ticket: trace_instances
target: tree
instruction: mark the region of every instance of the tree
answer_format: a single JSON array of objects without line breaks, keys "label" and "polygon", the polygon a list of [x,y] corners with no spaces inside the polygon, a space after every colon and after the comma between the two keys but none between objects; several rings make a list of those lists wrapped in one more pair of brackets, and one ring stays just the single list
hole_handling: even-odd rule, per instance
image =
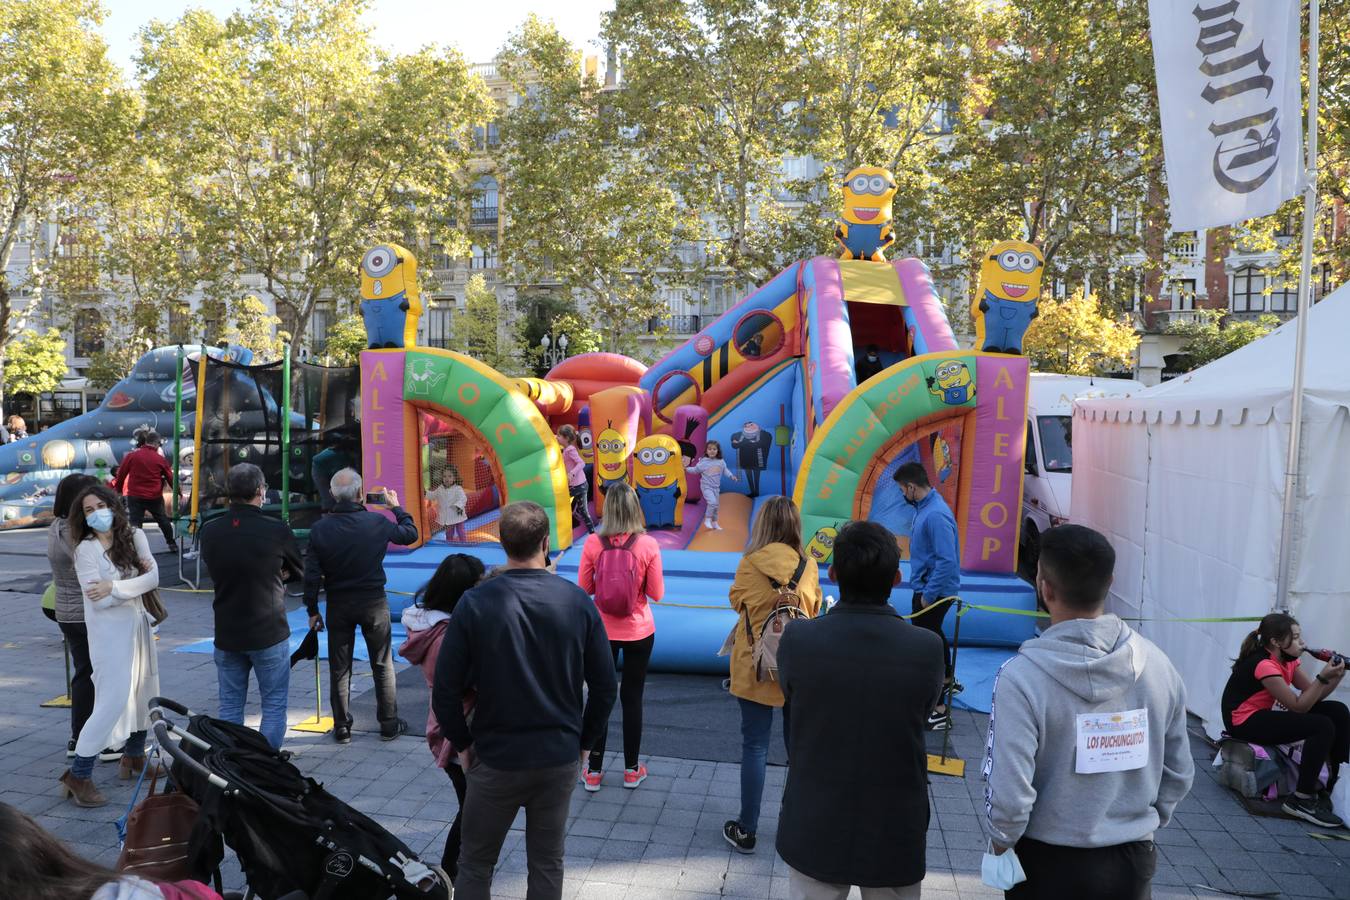
[{"label": "tree", "polygon": [[1279,319],[1272,315],[1263,315],[1254,320],[1230,320],[1226,310],[1196,310],[1201,315],[1197,321],[1171,324],[1166,333],[1183,336],[1186,340],[1181,349],[1185,356],[1185,371],[1192,371],[1228,354],[1269,333],[1280,325]]},{"label": "tree", "polygon": [[[639,150],[620,127],[613,96],[593,79],[581,76],[580,56],[553,26],[531,16],[514,36],[498,62],[501,70],[524,100],[508,112],[503,123],[500,166],[505,186],[505,263],[514,280],[521,282],[557,281],[563,292],[585,304],[593,322],[600,323],[606,349],[630,353],[650,321],[666,312],[658,287],[676,277],[678,241],[695,223],[680,206],[668,180]],[[558,311],[539,316],[526,343],[532,346]]]},{"label": "tree", "polygon": [[780,233],[798,199],[782,168],[786,158],[808,153],[812,126],[805,100],[829,88],[821,68],[808,51],[816,4],[807,0],[767,3],[754,0],[618,0],[603,29],[606,42],[618,49],[624,59],[624,87],[613,95],[637,149],[661,183],[673,186],[683,207],[703,217],[702,245],[708,268],[728,268],[739,284],[763,281],[791,258]]},{"label": "tree", "polygon": [[12,343],[10,352],[4,362],[4,376],[7,386],[15,392],[35,395],[52,391],[59,386],[67,371],[66,343],[60,332],[53,329],[41,334],[31,329],[24,329]]},{"label": "tree", "polygon": [[523,351],[515,323],[505,316],[496,295],[486,284],[484,276],[480,273],[472,276],[466,285],[464,309],[454,317],[452,325],[451,348],[474,358],[507,375],[520,374]]},{"label": "tree", "polygon": [[26,328],[28,313],[41,305],[34,301],[21,310],[15,306],[15,290],[24,286],[39,294],[43,286],[43,241],[29,241],[36,252],[30,262],[27,285],[17,285],[11,282],[10,265],[21,231],[47,223],[61,204],[82,198],[92,185],[110,177],[105,165],[116,147],[131,134],[135,120],[135,100],[121,82],[119,70],[107,59],[106,46],[97,31],[103,14],[96,0],[0,0],[0,360],[8,347]]},{"label": "tree", "polygon": [[265,303],[257,297],[250,295],[230,304],[229,311],[231,321],[225,332],[225,338],[228,342],[252,350],[254,354],[252,364],[257,365],[280,359],[289,336],[277,330],[282,320],[269,311]]},{"label": "tree", "polygon": [[362,316],[358,313],[353,313],[337,321],[328,331],[323,356],[324,364],[341,367],[358,365],[360,353],[368,347],[368,338]]},{"label": "tree", "polygon": [[1113,286],[1105,275],[1115,272],[1114,290],[1133,291],[1132,278],[1122,276],[1120,258],[1145,249],[1135,217],[1159,220],[1161,196],[1149,193],[1149,173],[1160,167],[1161,149],[1146,4],[1088,0],[1066,5],[1058,0],[1011,0],[988,10],[996,50],[988,57],[988,70],[970,86],[978,102],[962,104],[946,161],[950,168],[934,204],[975,255],[997,240],[1022,237],[1043,248],[1047,274],[1092,280],[1092,291],[1111,301]]},{"label": "tree", "polygon": [[1035,371],[1077,375],[1103,374],[1132,367],[1139,340],[1130,322],[1123,318],[1115,318],[1106,313],[1096,296],[1084,293],[1081,289],[1062,301],[1054,301],[1044,297],[1040,300],[1039,313],[1025,335],[1024,349]]},{"label": "tree", "polygon": [[354,298],[358,283],[357,266],[366,248],[396,238],[423,256],[432,243],[462,255],[468,243],[454,223],[467,198],[464,174],[472,152],[471,123],[482,121],[488,107],[484,86],[455,52],[427,48],[413,55],[391,56],[375,48],[361,19],[368,10],[367,0],[320,0],[303,4],[279,0],[256,0],[251,8],[222,22],[204,11],[191,10],[175,23],[154,23],[144,31],[138,65],[144,84],[146,116],[142,129],[148,152],[163,164],[175,208],[186,210],[197,224],[199,252],[233,264],[227,275],[258,274],[296,345],[301,344],[319,298]]}]

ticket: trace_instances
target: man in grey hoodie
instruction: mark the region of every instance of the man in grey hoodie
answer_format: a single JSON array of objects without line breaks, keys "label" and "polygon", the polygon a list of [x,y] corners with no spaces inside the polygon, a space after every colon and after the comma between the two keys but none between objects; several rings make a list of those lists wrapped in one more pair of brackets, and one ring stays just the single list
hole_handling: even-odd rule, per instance
[{"label": "man in grey hoodie", "polygon": [[1051,625],[1003,666],[995,682],[985,761],[987,827],[994,855],[1014,848],[1027,879],[1006,892],[1008,899],[1090,897],[1096,900],[1134,900],[1148,897],[1156,863],[1153,833],[1168,823],[1177,804],[1188,792],[1194,773],[1186,726],[1185,692],[1179,674],[1160,650],[1104,609],[1115,560],[1114,550],[1102,535],[1083,526],[1065,525],[1049,530],[1042,538],[1037,585]]}]

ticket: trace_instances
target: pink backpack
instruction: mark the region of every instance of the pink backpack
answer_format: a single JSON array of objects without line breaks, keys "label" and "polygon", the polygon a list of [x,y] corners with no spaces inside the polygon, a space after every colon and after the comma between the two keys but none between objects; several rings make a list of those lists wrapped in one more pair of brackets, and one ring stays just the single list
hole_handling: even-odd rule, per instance
[{"label": "pink backpack", "polygon": [[599,611],[615,617],[627,617],[634,613],[638,606],[641,575],[638,559],[631,549],[639,535],[631,534],[623,544],[615,544],[613,538],[601,537],[602,549],[596,563],[594,599]]}]

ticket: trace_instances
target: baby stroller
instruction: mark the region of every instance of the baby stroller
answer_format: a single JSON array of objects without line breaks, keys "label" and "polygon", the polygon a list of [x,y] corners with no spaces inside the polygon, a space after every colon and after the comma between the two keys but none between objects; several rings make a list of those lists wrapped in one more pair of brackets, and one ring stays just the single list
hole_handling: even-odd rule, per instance
[{"label": "baby stroller", "polygon": [[[256,730],[196,713],[171,700],[155,697],[151,702],[150,722],[161,750],[172,758],[170,773],[175,784],[200,805],[200,815],[190,843],[189,855],[195,875],[203,880],[216,876],[224,854],[222,840],[236,852],[249,886],[248,898],[275,900],[451,900],[450,881],[440,869],[424,865],[407,846],[374,821],[339,800],[289,762],[289,754],[274,750]],[[188,718],[184,729],[167,718],[168,712]]]}]

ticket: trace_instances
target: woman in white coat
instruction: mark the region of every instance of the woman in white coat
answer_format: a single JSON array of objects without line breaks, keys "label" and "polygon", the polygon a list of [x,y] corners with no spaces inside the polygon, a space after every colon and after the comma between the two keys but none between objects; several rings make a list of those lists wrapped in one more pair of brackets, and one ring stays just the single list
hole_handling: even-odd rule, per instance
[{"label": "woman in white coat", "polygon": [[72,767],[61,776],[62,792],[80,806],[101,806],[107,802],[92,782],[92,772],[100,749],[127,741],[119,768],[119,779],[138,778],[145,766],[145,741],[150,699],[159,693],[158,667],[150,620],[141,596],[159,586],[158,568],[141,529],[131,527],[120,496],[100,484],[86,489],[72,505],[68,520],[77,577],[84,592],[84,611],[94,675],[95,698],[93,712],[81,730]]}]

